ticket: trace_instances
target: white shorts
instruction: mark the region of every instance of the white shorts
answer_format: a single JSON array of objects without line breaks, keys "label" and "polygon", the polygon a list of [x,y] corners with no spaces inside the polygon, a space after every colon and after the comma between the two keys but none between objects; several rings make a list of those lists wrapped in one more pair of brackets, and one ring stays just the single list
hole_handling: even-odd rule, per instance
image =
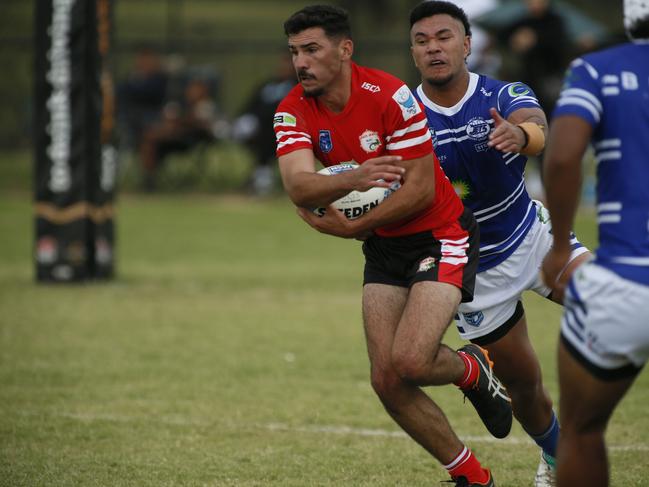
[{"label": "white shorts", "polygon": [[588,262],[578,268],[570,280],[565,297],[565,309],[561,326],[562,341],[572,355],[597,377],[604,380],[612,380],[634,376],[649,359],[649,317],[644,311],[649,301],[649,287],[623,278],[611,271],[593,262]]},{"label": "white shorts", "polygon": [[[473,301],[460,304],[457,315],[456,324],[461,337],[466,340],[476,340],[492,334],[484,343],[488,343],[505,335],[509,328],[503,325],[514,326],[510,321],[517,312],[517,306],[522,317],[521,299],[523,291],[530,290],[544,297],[548,297],[552,290],[544,284],[540,276],[540,271],[543,260],[551,248],[553,241],[549,216],[546,208],[539,202],[534,202],[537,206],[537,217],[520,245],[506,260],[492,268],[477,274]],[[572,234],[571,241],[573,249],[569,261],[588,251]],[[502,327],[502,335],[496,330]]]}]

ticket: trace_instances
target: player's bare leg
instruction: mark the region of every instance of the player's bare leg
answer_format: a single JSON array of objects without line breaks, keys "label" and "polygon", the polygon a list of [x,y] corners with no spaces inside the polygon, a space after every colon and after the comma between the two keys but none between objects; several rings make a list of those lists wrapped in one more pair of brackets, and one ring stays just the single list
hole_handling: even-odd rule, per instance
[{"label": "player's bare leg", "polygon": [[608,464],[604,436],[605,430],[614,408],[627,391],[633,382],[633,378],[609,382],[600,381],[585,370],[566,349],[560,342],[559,351],[560,400],[560,413],[562,428],[559,444],[557,470],[558,487],[603,487],[608,485]]},{"label": "player's bare leg", "polygon": [[461,291],[451,284],[430,281],[418,282],[412,286],[395,335],[392,350],[392,361],[400,375],[410,382],[422,385],[443,385],[450,384],[464,373],[464,363],[455,351],[441,344],[443,336],[451,322],[461,299]]},{"label": "player's bare leg", "polygon": [[482,346],[489,351],[489,355],[494,361],[494,371],[506,388],[512,402],[513,413],[524,429],[532,434],[538,434],[544,431],[549,427],[553,415],[551,398],[543,386],[541,368],[535,352],[529,339],[526,320],[524,315],[511,329],[505,336],[494,342]]},{"label": "player's bare leg", "polygon": [[[460,292],[454,286],[426,282],[415,284],[408,295],[408,289],[378,284],[369,284],[364,287],[363,298],[363,310],[367,343],[371,366],[372,385],[388,412],[410,436],[442,463],[446,464],[453,460],[463,446],[440,409],[416,384],[425,377],[433,384],[450,383],[464,372],[464,364],[456,353],[446,347],[440,347],[439,343],[454,312],[452,305],[460,301]],[[413,350],[412,354],[406,352],[409,344]]]}]

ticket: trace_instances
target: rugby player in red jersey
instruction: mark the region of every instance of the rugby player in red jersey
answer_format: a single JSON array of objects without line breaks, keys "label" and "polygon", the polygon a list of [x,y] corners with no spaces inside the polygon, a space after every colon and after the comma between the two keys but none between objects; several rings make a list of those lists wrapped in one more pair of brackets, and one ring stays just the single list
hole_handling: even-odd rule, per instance
[{"label": "rugby player in red jersey", "polygon": [[[299,83],[279,105],[274,118],[280,172],[286,190],[303,220],[320,232],[344,238],[362,238],[365,261],[363,295],[363,314],[373,387],[389,414],[409,435],[444,465],[458,486],[494,486],[490,471],[482,466],[454,432],[444,414],[421,387],[454,383],[464,390],[492,435],[504,438],[511,428],[512,414],[509,398],[494,374],[486,353],[476,345],[468,345],[456,352],[440,342],[460,303],[472,299],[478,255],[478,228],[470,211],[465,209],[443,173],[434,154],[425,115],[405,83],[387,73],[359,66],[352,61],[353,45],[346,11],[330,6],[310,6],[294,14],[283,24]],[[387,186],[398,180],[402,186],[378,206],[352,221],[330,206],[323,217],[315,216],[308,208],[324,207],[353,190],[364,191],[374,186]],[[326,166],[349,162],[360,164],[359,168],[330,176],[316,174],[316,159]]]}]

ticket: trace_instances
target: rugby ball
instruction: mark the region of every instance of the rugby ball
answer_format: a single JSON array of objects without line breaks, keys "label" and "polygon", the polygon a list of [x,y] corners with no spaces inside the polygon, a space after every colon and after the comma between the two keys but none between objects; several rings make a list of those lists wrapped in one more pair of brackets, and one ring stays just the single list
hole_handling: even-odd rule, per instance
[{"label": "rugby ball", "polygon": [[[352,191],[346,195],[331,204],[349,219],[356,219],[380,204],[383,201],[393,192],[397,190],[400,186],[399,182],[395,181],[390,188],[374,187],[364,192],[358,191]],[[318,174],[327,175],[334,175],[343,172],[357,169],[360,165],[349,163],[341,164],[327,167],[318,171]],[[316,215],[320,216],[324,215],[326,209],[321,207],[313,210]]]}]

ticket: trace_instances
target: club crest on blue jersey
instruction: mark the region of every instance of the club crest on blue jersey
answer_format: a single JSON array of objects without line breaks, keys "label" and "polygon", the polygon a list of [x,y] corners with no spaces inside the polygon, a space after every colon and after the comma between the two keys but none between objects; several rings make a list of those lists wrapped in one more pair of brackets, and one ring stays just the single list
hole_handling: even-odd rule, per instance
[{"label": "club crest on blue jersey", "polygon": [[474,140],[482,140],[486,139],[490,131],[490,127],[488,122],[481,117],[474,117],[467,122],[466,128],[466,132],[469,137]]},{"label": "club crest on blue jersey", "polygon": [[476,311],[478,312],[462,313],[465,320],[468,325],[475,327],[479,327],[484,319],[484,315],[482,311]]},{"label": "club crest on blue jersey", "polygon": [[512,83],[508,88],[508,92],[509,96],[513,98],[525,95],[530,94],[530,90],[527,86],[522,83]]},{"label": "club crest on blue jersey", "polygon": [[332,150],[333,146],[333,141],[332,143],[331,135],[329,130],[319,130],[319,147],[323,153],[328,153]]}]

